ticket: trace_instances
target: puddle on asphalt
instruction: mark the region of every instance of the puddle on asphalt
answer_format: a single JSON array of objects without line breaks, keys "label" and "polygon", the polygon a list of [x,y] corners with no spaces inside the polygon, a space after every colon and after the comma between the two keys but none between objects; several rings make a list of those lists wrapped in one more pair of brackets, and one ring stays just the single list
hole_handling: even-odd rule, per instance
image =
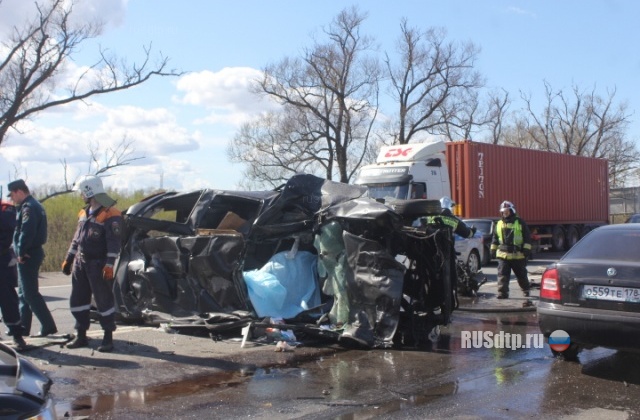
[{"label": "puddle on asphalt", "polygon": [[[355,403],[352,399],[352,379],[364,375],[363,368],[373,372],[371,356],[363,359],[343,360],[332,360],[327,367],[306,369],[298,367],[261,369],[218,373],[176,382],[119,392],[115,394],[80,397],[70,402],[63,402],[56,404],[56,412],[59,418],[72,417],[89,417],[107,415],[118,410],[134,410],[175,398],[181,398],[223,389],[242,389],[242,398],[247,398],[260,400],[274,398],[279,395],[287,395],[290,389],[306,389],[310,392],[304,397],[299,395],[296,399],[317,399],[329,406],[335,405],[340,406],[347,402],[356,410],[353,415],[345,415],[338,418],[345,419],[360,418],[398,411],[405,407],[426,404],[438,398],[455,394],[457,389],[457,383],[448,383],[431,387],[415,394],[407,395],[396,393],[396,398],[377,404],[365,404]],[[380,350],[379,360],[372,362],[386,365],[387,374],[394,370],[395,361],[392,353]],[[333,381],[323,382],[330,391],[316,389],[313,381],[326,372]],[[321,359],[315,363],[321,364],[327,360]]]},{"label": "puddle on asphalt", "polygon": [[453,382],[432,387],[423,393],[394,399],[383,403],[369,406],[352,413],[342,415],[335,417],[338,420],[349,420],[373,418],[400,412],[411,407],[415,407],[430,403],[437,399],[444,397],[452,396],[457,393],[457,383]]},{"label": "puddle on asphalt", "polygon": [[56,412],[59,418],[79,416],[88,416],[98,414],[106,414],[111,412],[115,409],[138,408],[142,407],[146,404],[151,404],[155,402],[178,396],[193,394],[209,389],[232,387],[243,384],[247,376],[253,375],[253,371],[249,370],[240,370],[242,371],[224,372],[189,379],[167,384],[163,384],[142,388],[124,391],[113,394],[80,397],[70,402],[63,402],[56,404]]},{"label": "puddle on asphalt", "polygon": [[[102,395],[80,397],[72,401],[61,402],[56,405],[56,411],[59,417],[92,416],[106,415],[116,411],[140,409],[177,398],[199,397],[222,390],[229,390],[235,394],[225,396],[239,403],[244,399],[268,400],[281,395],[289,395],[297,399],[318,399],[329,405],[351,400],[354,395],[353,390],[374,383],[418,383],[426,377],[443,375],[452,370],[474,364],[479,360],[490,360],[490,364],[497,368],[505,362],[516,363],[518,359],[531,357],[527,351],[514,351],[502,349],[461,349],[460,329],[473,328],[490,330],[502,329],[526,332],[532,327],[520,317],[504,317],[498,323],[485,320],[444,328],[437,343],[418,351],[380,350],[365,353],[349,352],[296,366],[261,369],[249,368],[245,370],[220,372],[167,384],[157,385]],[[401,411],[405,408],[428,404],[437,399],[455,395],[472,383],[474,389],[483,389],[479,382],[486,381],[495,382],[497,377],[490,373],[479,378],[466,378],[461,385],[457,382],[447,382],[421,389],[413,389],[403,394],[397,393],[390,399],[378,404],[355,404],[353,414],[344,415],[339,419],[369,418]],[[504,374],[506,384],[519,380]]]}]

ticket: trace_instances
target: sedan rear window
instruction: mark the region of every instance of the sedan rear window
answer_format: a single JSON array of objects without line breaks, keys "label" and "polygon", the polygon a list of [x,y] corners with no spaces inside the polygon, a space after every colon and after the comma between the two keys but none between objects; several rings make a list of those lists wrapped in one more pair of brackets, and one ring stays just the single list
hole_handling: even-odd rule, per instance
[{"label": "sedan rear window", "polygon": [[468,225],[475,226],[478,230],[484,234],[491,234],[491,228],[492,222],[490,221],[473,221],[475,222],[471,222],[467,223]]},{"label": "sedan rear window", "polygon": [[564,258],[597,259],[609,259],[619,261],[637,261],[640,255],[638,250],[640,250],[640,232],[625,232],[617,230],[596,229],[587,235],[566,254]]}]

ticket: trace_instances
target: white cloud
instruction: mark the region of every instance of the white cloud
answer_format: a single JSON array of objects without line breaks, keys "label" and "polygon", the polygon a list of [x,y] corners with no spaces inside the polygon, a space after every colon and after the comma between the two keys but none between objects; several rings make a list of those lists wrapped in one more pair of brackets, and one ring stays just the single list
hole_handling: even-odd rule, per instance
[{"label": "white cloud", "polygon": [[507,9],[509,12],[514,14],[521,15],[533,18],[537,18],[537,16],[535,13],[528,10],[512,6]]},{"label": "white cloud", "polygon": [[[3,161],[3,167],[17,168],[20,176],[28,176],[31,181],[40,184],[54,185],[63,183],[64,169],[62,162],[66,162],[69,168],[68,175],[71,179],[95,169],[90,167],[90,150],[99,148],[98,158],[102,165],[106,164],[107,151],[116,149],[123,141],[130,142],[133,152],[128,158],[142,158],[111,171],[121,188],[131,188],[138,189],[157,184],[163,169],[168,172],[166,178],[178,179],[177,173],[181,171],[186,174],[192,171],[187,160],[174,158],[175,154],[197,151],[202,140],[202,134],[179,125],[175,117],[169,110],[161,108],[145,109],[128,106],[124,106],[111,109],[96,105],[102,112],[101,120],[87,129],[82,129],[68,123],[68,118],[61,119],[59,114],[52,115],[59,124],[53,124],[45,116],[36,123],[24,122],[21,126],[21,134],[13,133],[0,149],[0,157]],[[1,177],[8,176],[14,178],[12,169],[10,174],[0,174]],[[180,183],[173,182],[174,188],[180,188]]]},{"label": "white cloud", "polygon": [[[119,26],[123,23],[127,8],[128,0],[66,0],[65,5],[67,8],[72,2],[74,7],[71,17],[71,23],[84,24],[91,22],[101,22],[107,27]],[[37,16],[36,5],[36,0],[2,0],[0,3],[0,34],[5,36],[11,32],[15,26],[20,27]]]},{"label": "white cloud", "polygon": [[253,68],[243,67],[227,67],[217,72],[205,71],[190,73],[180,78],[176,85],[177,90],[185,93],[174,98],[177,103],[203,107],[210,110],[210,114],[204,118],[196,119],[195,124],[228,124],[234,126],[238,126],[249,119],[269,109],[273,109],[276,105],[264,97],[251,92],[251,85],[262,76],[262,72]]}]

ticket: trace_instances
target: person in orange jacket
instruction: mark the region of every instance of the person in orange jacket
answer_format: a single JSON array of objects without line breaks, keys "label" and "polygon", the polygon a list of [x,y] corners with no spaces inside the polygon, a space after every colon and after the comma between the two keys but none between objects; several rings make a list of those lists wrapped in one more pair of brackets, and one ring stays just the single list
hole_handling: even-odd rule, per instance
[{"label": "person in orange jacket", "polygon": [[75,327],[77,331],[76,337],[66,345],[69,349],[88,347],[87,331],[90,326],[91,295],[93,295],[99,316],[99,321],[104,333],[103,340],[97,351],[108,352],[113,350],[113,332],[116,328],[115,319],[116,310],[113,292],[114,265],[120,251],[121,243],[122,213],[114,206],[116,202],[106,194],[101,179],[93,175],[86,175],[77,182],[73,189],[80,192],[86,205],[79,213],[78,225],[65,259],[62,263],[62,272],[67,275],[72,275],[72,289],[70,299],[70,309],[76,321]]}]

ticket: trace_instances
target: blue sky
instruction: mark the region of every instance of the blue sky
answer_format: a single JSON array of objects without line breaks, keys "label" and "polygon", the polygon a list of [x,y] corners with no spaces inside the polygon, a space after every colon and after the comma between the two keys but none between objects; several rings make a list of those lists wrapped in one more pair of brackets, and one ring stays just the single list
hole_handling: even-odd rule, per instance
[{"label": "blue sky", "polygon": [[[136,156],[145,157],[115,171],[105,181],[106,186],[119,189],[164,188],[182,190],[203,187],[234,189],[241,176],[241,166],[228,163],[225,148],[242,122],[256,115],[268,105],[248,93],[249,82],[266,65],[287,57],[299,56],[342,9],[355,5],[369,14],[362,31],[376,38],[381,51],[392,52],[401,18],[406,17],[411,26],[446,28],[448,41],[474,42],[481,48],[477,68],[486,78],[488,86],[507,90],[514,101],[512,110],[522,105],[518,100],[521,91],[532,95],[534,103],[544,101],[544,80],[554,88],[570,92],[573,85],[607,97],[607,90],[617,89],[615,102],[628,102],[628,111],[633,113],[629,134],[631,140],[640,140],[640,52],[640,32],[637,28],[640,3],[632,1],[511,1],[507,0],[465,1],[375,1],[290,1],[136,0],[80,0],[76,10],[80,19],[102,18],[107,24],[101,36],[83,46],[70,70],[93,63],[98,44],[133,62],[140,58],[145,44],[171,58],[170,66],[188,72],[180,78],[158,78],[129,91],[96,97],[87,102],[44,113],[24,126],[21,134],[15,133],[0,148],[0,182],[4,185],[18,173],[33,185],[61,182],[63,174],[62,159],[70,163],[70,180],[88,171],[88,141],[104,147],[118,143],[123,137],[133,140]],[[0,6],[0,32],[19,18],[21,11],[33,4],[28,0],[3,0]]]}]

